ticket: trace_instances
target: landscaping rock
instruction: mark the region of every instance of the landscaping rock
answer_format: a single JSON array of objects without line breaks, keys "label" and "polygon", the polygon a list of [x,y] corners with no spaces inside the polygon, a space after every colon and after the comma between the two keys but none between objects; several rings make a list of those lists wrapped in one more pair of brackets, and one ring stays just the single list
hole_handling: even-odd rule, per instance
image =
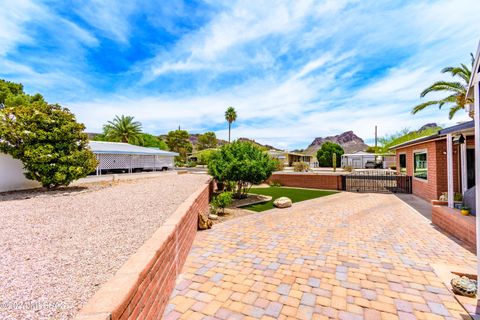
[{"label": "landscaping rock", "polygon": [[477,287],[477,281],[469,279],[468,277],[464,276],[460,277],[458,277],[451,280],[452,289],[455,294],[459,294],[464,296],[473,297],[476,295]]},{"label": "landscaping rock", "polygon": [[217,220],[218,219],[218,215],[214,214],[210,214],[209,217],[209,219],[213,220]]},{"label": "landscaping rock", "polygon": [[286,197],[281,197],[274,200],[273,205],[278,208],[284,208],[291,207],[292,205],[292,201],[290,198]]}]

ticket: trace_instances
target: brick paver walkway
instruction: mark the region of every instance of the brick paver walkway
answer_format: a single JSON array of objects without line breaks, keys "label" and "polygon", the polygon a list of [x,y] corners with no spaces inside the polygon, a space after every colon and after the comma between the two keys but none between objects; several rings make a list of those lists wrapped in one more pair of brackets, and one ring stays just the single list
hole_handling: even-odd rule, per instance
[{"label": "brick paver walkway", "polygon": [[430,263],[444,263],[463,266],[475,266],[475,256],[432,227],[429,221],[392,195],[340,193],[335,195],[295,204],[291,209],[277,209],[236,219],[217,225],[211,230],[199,233],[165,312],[164,319],[406,319],[459,319],[466,314],[433,271]]}]

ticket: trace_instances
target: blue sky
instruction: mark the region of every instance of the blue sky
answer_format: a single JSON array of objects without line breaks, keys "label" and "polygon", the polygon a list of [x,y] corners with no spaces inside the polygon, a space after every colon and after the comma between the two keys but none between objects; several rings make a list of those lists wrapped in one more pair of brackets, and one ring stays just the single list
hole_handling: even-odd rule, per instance
[{"label": "blue sky", "polygon": [[233,128],[232,137],[249,137],[258,141],[289,149],[306,147],[315,137],[338,134],[351,129],[368,142],[372,142],[376,124],[381,135],[395,132],[406,127],[413,129],[430,122],[448,125],[468,119],[463,113],[448,122],[447,110],[432,109],[415,115],[410,114],[411,107],[420,102],[419,93],[433,81],[449,78],[439,72],[445,66],[469,62],[469,52],[475,52],[480,35],[478,16],[480,0],[399,1],[334,0],[320,1],[297,0],[287,1],[146,1],[59,1],[3,0],[0,15],[0,78],[23,83],[28,93],[41,92],[48,100],[69,107],[91,132],[100,132],[103,124],[118,114],[132,115],[143,124],[144,131],[156,134],[165,133],[180,126],[192,132],[215,131],[220,138],[226,138],[228,133],[223,114],[229,104],[237,109],[238,119]]}]

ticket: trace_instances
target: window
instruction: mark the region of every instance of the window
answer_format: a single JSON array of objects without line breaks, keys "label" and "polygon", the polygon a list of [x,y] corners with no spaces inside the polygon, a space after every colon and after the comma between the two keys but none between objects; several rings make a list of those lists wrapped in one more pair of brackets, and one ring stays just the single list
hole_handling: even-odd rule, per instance
[{"label": "window", "polygon": [[399,157],[399,164],[400,172],[405,173],[406,171],[406,154],[400,154]]},{"label": "window", "polygon": [[427,153],[425,152],[415,152],[414,155],[414,177],[427,180],[428,174]]}]

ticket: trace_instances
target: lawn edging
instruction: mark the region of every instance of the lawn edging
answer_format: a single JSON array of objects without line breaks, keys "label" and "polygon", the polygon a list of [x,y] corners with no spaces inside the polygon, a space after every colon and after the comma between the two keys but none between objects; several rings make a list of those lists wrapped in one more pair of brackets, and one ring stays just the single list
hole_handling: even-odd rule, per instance
[{"label": "lawn edging", "polygon": [[213,189],[213,181],[210,180],[185,200],[166,221],[123,265],[110,280],[103,284],[100,288],[74,318],[78,320],[142,319],[161,318],[175,284],[176,277],[180,273],[196,234],[198,221],[198,213],[209,211],[209,202]]}]

